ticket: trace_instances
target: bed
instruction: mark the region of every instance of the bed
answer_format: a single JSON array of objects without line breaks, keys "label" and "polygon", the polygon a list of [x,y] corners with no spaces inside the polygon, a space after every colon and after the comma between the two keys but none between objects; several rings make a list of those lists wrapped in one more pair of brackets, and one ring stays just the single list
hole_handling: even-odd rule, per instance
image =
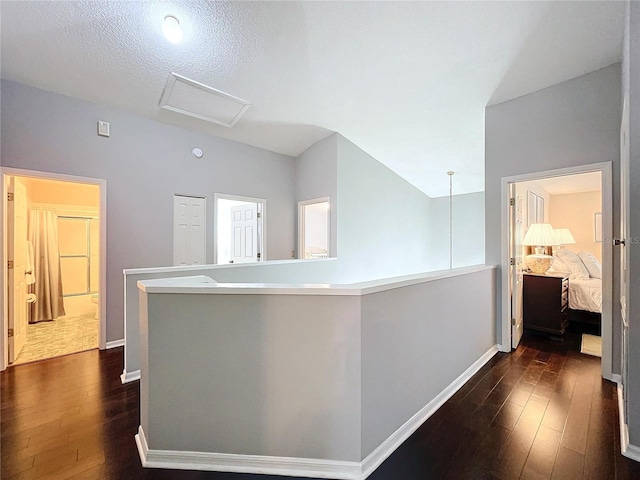
[{"label": "bed", "polygon": [[573,310],[580,310],[598,314],[602,312],[602,283],[601,279],[593,278],[579,278],[569,279],[569,308]]},{"label": "bed", "polygon": [[557,271],[561,269],[569,275],[569,322],[578,325],[579,329],[588,331],[588,333],[600,333],[602,305],[602,278],[593,278],[592,273],[596,277],[601,277],[601,266],[594,257],[586,252],[575,253],[564,251],[559,253],[560,260],[554,258],[554,263]]}]

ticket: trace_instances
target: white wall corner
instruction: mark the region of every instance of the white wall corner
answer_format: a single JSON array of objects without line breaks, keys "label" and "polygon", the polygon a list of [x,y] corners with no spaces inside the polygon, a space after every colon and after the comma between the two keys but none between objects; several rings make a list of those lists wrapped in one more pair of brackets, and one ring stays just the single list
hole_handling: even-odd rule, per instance
[{"label": "white wall corner", "polygon": [[122,339],[111,341],[106,342],[106,349],[110,349],[120,347],[125,345],[125,340],[124,338]]},{"label": "white wall corner", "polygon": [[124,369],[123,372],[120,377],[121,379],[121,383],[124,384],[140,379],[140,370],[137,370],[132,372],[128,372]]}]

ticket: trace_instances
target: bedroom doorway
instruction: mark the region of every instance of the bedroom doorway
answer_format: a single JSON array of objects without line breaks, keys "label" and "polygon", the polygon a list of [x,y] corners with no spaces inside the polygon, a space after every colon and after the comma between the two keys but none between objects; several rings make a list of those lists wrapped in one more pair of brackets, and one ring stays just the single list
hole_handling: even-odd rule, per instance
[{"label": "bedroom doorway", "polygon": [[[582,338],[581,352],[593,355],[601,348],[602,377],[612,380],[613,334],[612,323],[612,219],[611,164],[604,163],[581,167],[503,178],[502,265],[502,319],[503,351],[509,351],[516,348],[524,330],[545,336],[558,342],[568,336]],[[550,231],[553,239],[544,241],[538,234],[538,230]]]},{"label": "bedroom doorway", "polygon": [[102,180],[14,169],[3,168],[3,187],[7,192],[3,204],[3,254],[7,260],[3,272],[5,302],[10,306],[3,316],[3,367],[10,364],[16,365],[96,348],[105,348],[105,312],[104,303],[105,265],[105,191],[106,183]]}]

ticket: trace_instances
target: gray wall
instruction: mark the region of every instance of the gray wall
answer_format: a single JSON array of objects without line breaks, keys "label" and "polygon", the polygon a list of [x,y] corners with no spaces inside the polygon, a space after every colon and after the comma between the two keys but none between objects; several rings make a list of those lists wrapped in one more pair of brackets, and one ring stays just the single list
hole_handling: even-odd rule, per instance
[{"label": "gray wall", "polygon": [[[369,295],[362,297],[362,456],[366,457],[381,443],[438,395],[485,353],[495,346],[495,303],[494,286],[495,268]],[[458,301],[460,292],[465,292],[463,302]]]},{"label": "gray wall", "polygon": [[[619,137],[621,113],[620,100],[620,63],[605,68],[504,103],[487,107],[485,117],[485,246],[487,264],[501,264],[501,179],[505,177],[594,163],[613,162],[613,224],[615,237],[619,230],[619,179],[620,152]],[[614,344],[613,373],[620,373],[620,329],[621,323],[619,310],[614,308],[613,316]],[[619,254],[614,250],[613,263],[613,280],[619,277]],[[613,299],[619,298],[619,283],[614,281]],[[497,299],[497,322],[501,322],[501,300]],[[497,295],[501,295],[501,277],[497,274]],[[502,344],[501,329],[497,328],[497,342]]]},{"label": "gray wall", "polygon": [[354,282],[420,272],[429,271],[429,232],[430,198],[345,138],[338,135],[338,242],[341,270],[345,276],[343,281]]},{"label": "gray wall", "polygon": [[330,246],[330,257],[336,257],[338,252],[337,247],[337,220],[338,216],[337,187],[337,144],[338,134],[334,134],[317,142],[299,156],[296,163],[296,202],[325,197],[330,197],[330,235],[331,239]]},{"label": "gray wall", "polygon": [[[123,268],[172,265],[172,225],[174,193],[207,195],[207,260],[213,262],[213,192],[266,198],[268,211],[268,259],[290,258],[290,251],[295,249],[295,158],[289,157],[231,141],[186,130],[87,102],[43,91],[4,80],[1,85],[2,143],[2,166],[107,179],[107,341],[123,339]],[[96,124],[99,119],[111,122],[111,138],[97,137]],[[195,146],[205,151],[203,159],[196,159],[190,153]]]},{"label": "gray wall", "polygon": [[628,265],[630,281],[629,286],[629,338],[628,361],[628,381],[624,391],[628,402],[626,411],[629,430],[630,444],[640,448],[640,294],[640,225],[640,167],[640,2],[630,2],[626,40],[628,43],[625,49],[623,75],[623,85],[624,93],[629,95],[630,187],[630,231],[627,237],[627,245]]},{"label": "gray wall", "polygon": [[[484,192],[478,192],[464,195],[456,195],[452,196],[453,228],[453,268],[485,263],[485,229],[484,206]],[[431,199],[431,211],[429,229],[430,262],[429,269],[434,270],[449,269],[449,197],[439,197]]]},{"label": "gray wall", "polygon": [[147,294],[149,322],[142,309],[141,329],[149,344],[143,344],[141,386],[141,421],[151,449],[312,458],[360,462],[360,296],[216,295]]}]

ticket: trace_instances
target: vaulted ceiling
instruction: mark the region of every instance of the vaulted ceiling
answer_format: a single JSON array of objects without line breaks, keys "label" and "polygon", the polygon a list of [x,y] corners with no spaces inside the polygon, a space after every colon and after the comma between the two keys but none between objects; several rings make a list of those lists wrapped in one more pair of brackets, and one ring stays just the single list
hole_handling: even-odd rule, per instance
[{"label": "vaulted ceiling", "polygon": [[[476,192],[484,189],[484,108],[602,68],[621,60],[624,2],[484,2],[218,2],[189,0],[176,2],[99,2],[45,1],[1,2],[1,77],[46,90],[123,109],[139,115],[295,156],[323,137],[337,131],[432,197],[448,195],[448,170],[455,171],[454,193]],[[159,109],[158,103],[171,71],[250,101],[253,105],[232,129]],[[162,21],[167,14],[176,15],[184,32],[181,44],[171,44],[162,35]]]}]

